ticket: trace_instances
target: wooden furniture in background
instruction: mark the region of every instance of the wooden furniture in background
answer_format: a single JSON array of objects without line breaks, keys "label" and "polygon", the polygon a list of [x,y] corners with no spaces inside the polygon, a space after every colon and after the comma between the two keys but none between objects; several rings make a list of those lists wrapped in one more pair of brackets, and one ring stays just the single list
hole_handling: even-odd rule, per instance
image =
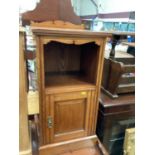
[{"label": "wooden furniture in background", "polygon": [[127,40],[127,36],[135,37],[135,33],[133,32],[114,32],[116,31],[110,33],[114,34],[112,36],[112,46],[110,54],[110,58],[115,58],[115,48],[118,42],[121,42],[119,41],[123,39],[124,41],[124,39]]},{"label": "wooden furniture in background", "polygon": [[90,136],[95,134],[96,127],[96,123],[98,107],[98,98],[100,90],[102,71],[103,66],[104,50],[105,45],[107,36],[111,35],[107,33],[92,32],[84,30],[68,29],[63,29],[44,27],[32,27],[32,30],[36,38],[37,44],[37,61],[39,90],[40,114],[40,137],[39,139],[40,143],[39,148],[40,155],[47,155],[51,153],[53,146],[57,147],[56,143],[73,139]]},{"label": "wooden furniture in background", "polygon": [[20,28],[19,37],[19,154],[22,155],[30,155],[32,154],[31,147],[30,137],[28,127],[28,114],[27,97],[27,80],[26,75],[27,77],[26,68],[26,63],[24,57],[25,44],[24,43],[25,41],[24,36],[25,34],[24,29]]},{"label": "wooden furniture in background", "polygon": [[75,14],[73,8],[71,4],[71,0],[40,0],[36,7],[33,11],[29,11],[25,13],[22,14],[22,20],[24,25],[28,24],[29,25],[31,20],[32,21],[36,22],[51,21],[58,20],[71,22],[71,23],[79,25],[81,24],[81,20],[80,17]]},{"label": "wooden furniture in background", "polygon": [[104,69],[104,70],[102,78],[102,88],[106,94],[113,98],[117,98],[120,94],[127,93],[135,92],[135,58],[133,57],[127,58],[123,57],[125,58],[114,58],[116,59],[107,58],[109,59],[105,58],[104,64],[105,62]]},{"label": "wooden furniture in background", "polygon": [[125,133],[125,129],[134,127],[135,123],[134,119],[135,115],[135,98],[134,94],[128,94],[120,95],[120,97],[116,99],[112,99],[101,91],[99,109],[97,125],[97,129],[96,131],[99,138],[102,143],[103,143],[110,154],[110,155],[123,154],[123,146]]},{"label": "wooden furniture in background", "polygon": [[[118,54],[116,56],[115,47],[119,41],[120,43],[122,38],[123,39],[127,38],[127,34],[128,35],[134,36],[134,33],[115,33],[117,32],[113,33],[112,42],[112,48],[110,53],[110,57],[105,57],[104,63],[104,70],[102,78],[102,90],[112,98],[117,98],[119,94],[135,92],[135,58],[133,55],[123,52],[118,52]],[[125,43],[124,41],[123,44]],[[132,43],[128,44],[129,45]]]}]

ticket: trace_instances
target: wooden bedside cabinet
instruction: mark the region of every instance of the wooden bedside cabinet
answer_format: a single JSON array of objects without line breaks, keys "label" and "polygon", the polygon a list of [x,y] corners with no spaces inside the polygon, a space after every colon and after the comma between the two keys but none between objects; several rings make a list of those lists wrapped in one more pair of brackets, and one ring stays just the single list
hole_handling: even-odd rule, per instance
[{"label": "wooden bedside cabinet", "polygon": [[116,99],[112,99],[103,93],[103,91],[101,91],[100,100],[98,117],[97,126],[97,131],[96,131],[98,136],[101,141],[105,145],[107,150],[109,151],[110,155],[123,155],[123,145],[125,133],[125,129],[130,128],[135,126],[135,95],[133,94],[128,94],[120,95],[119,98]]},{"label": "wooden bedside cabinet", "polygon": [[[38,27],[32,25],[32,30],[36,40],[37,47],[36,54],[38,74],[39,100],[40,108],[39,115],[39,125],[40,129],[39,140],[39,151],[40,155],[47,155],[51,154],[51,149],[54,144],[79,138],[82,138],[90,136],[95,135],[97,117],[98,107],[99,104],[98,99],[101,83],[102,70],[103,66],[104,50],[105,45],[107,37],[112,35],[108,33],[97,32],[93,32],[85,30],[76,30],[56,28],[45,27],[41,27],[40,23],[38,23]],[[51,24],[51,22],[46,22],[46,24]]]}]

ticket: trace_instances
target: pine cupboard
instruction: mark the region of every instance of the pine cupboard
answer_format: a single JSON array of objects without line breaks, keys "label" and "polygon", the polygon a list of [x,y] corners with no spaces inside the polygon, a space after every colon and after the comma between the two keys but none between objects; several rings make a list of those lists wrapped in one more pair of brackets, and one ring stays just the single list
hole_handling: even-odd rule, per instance
[{"label": "pine cupboard", "polygon": [[37,59],[38,81],[39,88],[40,114],[39,118],[40,122],[40,152],[47,148],[45,147],[56,143],[66,141],[89,136],[95,135],[97,114],[98,108],[98,100],[100,88],[104,57],[104,51],[106,39],[111,34],[98,32],[93,32],[85,30],[80,30],[60,29],[37,27],[31,27],[36,40],[37,46],[37,53],[36,51]]}]

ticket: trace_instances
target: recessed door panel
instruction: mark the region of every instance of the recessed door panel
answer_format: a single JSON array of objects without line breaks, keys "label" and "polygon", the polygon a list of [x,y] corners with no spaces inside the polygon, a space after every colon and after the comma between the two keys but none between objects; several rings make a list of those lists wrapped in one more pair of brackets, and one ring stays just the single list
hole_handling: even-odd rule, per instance
[{"label": "recessed door panel", "polygon": [[86,109],[87,104],[86,101],[86,99],[78,99],[80,100],[75,100],[63,101],[55,102],[55,110],[54,114],[55,122],[55,134],[57,134],[69,132],[79,130],[84,130],[85,128]]},{"label": "recessed door panel", "polygon": [[87,136],[88,132],[90,110],[90,101],[91,91],[84,91],[80,92],[64,93],[56,94],[46,95],[47,100],[46,101],[46,111],[45,124],[47,121],[46,129],[45,142],[46,144],[51,143],[63,141],[82,137]]}]

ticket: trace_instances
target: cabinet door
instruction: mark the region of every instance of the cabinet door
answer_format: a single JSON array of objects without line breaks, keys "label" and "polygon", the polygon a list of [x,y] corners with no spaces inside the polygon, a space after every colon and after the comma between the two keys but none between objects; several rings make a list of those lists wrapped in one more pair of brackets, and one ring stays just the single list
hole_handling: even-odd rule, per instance
[{"label": "cabinet door", "polygon": [[88,134],[89,117],[91,93],[91,91],[78,91],[80,92],[65,93],[46,95],[46,107],[45,111],[46,111],[45,121],[47,122],[46,129],[45,142],[46,144],[54,142],[57,142],[70,139],[87,136],[86,135]]}]

